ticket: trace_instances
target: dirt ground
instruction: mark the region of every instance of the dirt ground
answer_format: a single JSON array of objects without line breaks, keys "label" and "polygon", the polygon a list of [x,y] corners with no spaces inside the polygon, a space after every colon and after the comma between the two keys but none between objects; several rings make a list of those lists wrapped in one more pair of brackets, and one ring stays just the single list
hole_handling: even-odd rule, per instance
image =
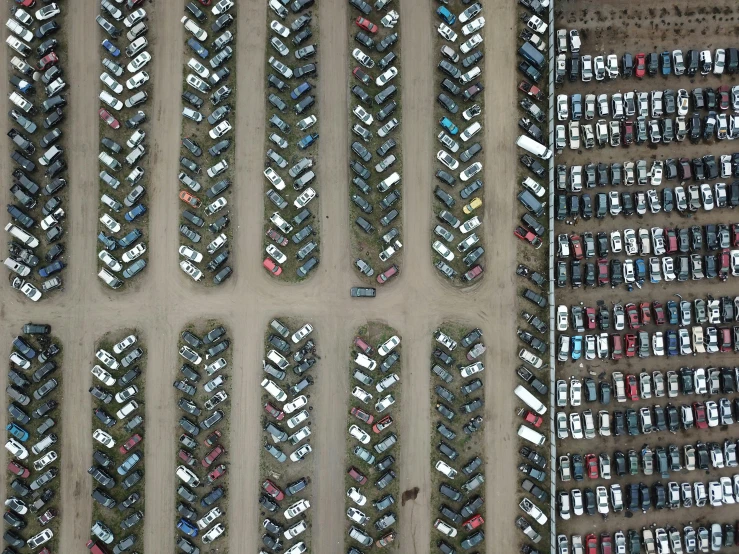
[{"label": "dirt ground", "polygon": [[[434,20],[427,1],[404,1],[402,26],[404,60],[403,89],[404,119],[401,136],[404,158],[405,271],[373,301],[350,302],[348,288],[358,283],[350,262],[349,216],[345,187],[332,185],[349,182],[348,157],[349,140],[346,34],[342,31],[349,6],[342,0],[320,1],[322,59],[321,136],[319,147],[322,166],[322,260],[316,274],[308,283],[293,287],[278,285],[261,268],[262,203],[245,194],[237,195],[232,224],[240,256],[234,257],[234,277],[217,290],[207,290],[183,279],[177,267],[179,205],[172,201],[179,153],[181,63],[182,17],[180,2],[146,3],[159,38],[152,53],[153,97],[146,112],[155,120],[150,137],[150,265],[125,293],[112,295],[96,278],[97,191],[97,103],[99,64],[97,33],[88,32],[98,5],[92,0],[80,0],[79,12],[90,16],[69,18],[71,42],[66,70],[71,84],[69,113],[70,193],[69,267],[64,292],[33,307],[5,286],[0,297],[0,357],[4,357],[19,324],[29,320],[49,322],[65,347],[64,419],[60,553],[80,552],[89,536],[91,481],[86,473],[92,450],[89,362],[96,338],[107,330],[135,325],[148,338],[149,356],[147,388],[147,487],[143,552],[173,552],[175,534],[168,531],[175,514],[173,460],[177,450],[171,435],[178,416],[170,368],[177,364],[177,332],[190,320],[213,317],[222,320],[233,336],[233,390],[230,499],[229,534],[231,548],[252,552],[257,550],[258,455],[242,455],[259,445],[259,407],[263,329],[275,313],[310,318],[323,335],[321,372],[346,366],[346,349],[356,328],[371,318],[385,321],[403,335],[404,388],[425,393],[405,396],[399,490],[419,488],[418,497],[402,506],[400,529],[404,552],[428,552],[431,523],[429,458],[430,452],[429,372],[428,361],[432,333],[442,321],[462,316],[482,328],[488,348],[484,363],[496,373],[500,393],[485,405],[488,466],[485,496],[488,503],[485,552],[511,551],[520,539],[513,525],[516,457],[512,436],[515,339],[512,322],[516,309],[514,278],[516,243],[509,238],[514,222],[510,184],[516,177],[514,102],[517,76],[511,58],[518,7],[509,0],[486,5],[487,35],[497,39],[485,42],[486,69],[485,126],[496,131],[487,134],[484,149],[485,181],[499,183],[487,193],[485,234],[489,248],[485,278],[465,292],[450,289],[436,277],[428,246],[433,172],[434,124],[432,117],[434,54],[431,49]],[[344,470],[345,415],[350,384],[347,371],[334,372],[313,392],[316,405],[313,550],[322,554],[344,551],[344,482],[334,477]],[[238,59],[237,100],[235,174],[247,187],[262,182],[264,143],[264,60],[266,2],[248,2],[238,10]],[[0,58],[9,59],[5,42],[0,43]],[[10,172],[7,158],[1,158],[2,175]],[[1,81],[0,98],[7,98],[7,81]],[[7,411],[0,411],[0,424],[6,424]],[[3,449],[0,465],[8,461]]]},{"label": "dirt ground", "polygon": [[[679,48],[683,50],[727,47],[733,44],[739,28],[735,2],[643,2],[633,6],[618,2],[577,1],[560,3],[556,9],[557,28],[579,28],[583,39],[581,54],[657,52]],[[717,280],[646,284],[630,293],[622,286],[616,289],[607,288],[556,289],[557,304],[595,306],[597,300],[604,300],[609,308],[614,303],[679,300],[673,295],[680,294],[686,300],[727,295],[733,297],[739,293],[739,285],[735,278],[723,283]],[[557,531],[570,535],[632,529],[640,530],[645,524],[674,525],[680,529],[689,522],[696,528],[707,522],[734,523],[739,512],[735,506],[719,508],[694,508],[657,512],[652,510],[645,515],[625,513],[610,516],[605,524],[601,517],[577,517],[567,522],[557,521]],[[646,159],[649,167],[654,159],[693,157],[737,152],[739,145],[730,141],[702,141],[696,145],[687,141],[658,146],[632,145],[628,149],[607,147],[575,152],[568,149],[555,161],[566,165]],[[603,360],[568,362],[557,366],[557,379],[583,378],[589,375],[604,375],[609,382],[613,370],[637,375],[642,371],[677,371],[681,366],[712,367],[737,365],[737,355],[730,353],[674,358],[623,359],[617,362]],[[697,440],[722,442],[724,438],[735,439],[733,427],[720,427],[699,432],[695,430],[630,437],[608,437],[585,441],[565,440],[558,443],[558,454],[579,454],[638,450],[646,443],[653,449],[658,446],[694,444]],[[684,215],[675,210],[668,215],[663,212],[653,215],[581,220],[572,226],[556,222],[556,233],[612,231],[616,229],[648,227],[684,227],[714,223],[730,224],[737,221],[736,213],[728,209],[716,209],[711,212],[701,210],[691,215]],[[712,87],[736,83],[735,76],[698,75],[694,77],[656,76],[637,79],[584,83],[565,83],[556,93],[612,93],[620,91]],[[658,475],[647,477],[641,473],[608,481],[571,482],[557,485],[567,489],[619,483],[643,482],[649,485],[660,480]],[[733,468],[721,470],[682,472],[670,476],[670,481],[706,481],[735,473]],[[676,406],[706,399],[680,395],[675,399],[661,398],[608,406],[609,411],[671,402]],[[680,180],[664,181],[661,188],[680,185]],[[594,412],[605,407],[595,403],[577,409],[591,408]],[[592,194],[612,190],[608,187],[585,191]],[[658,329],[654,326],[647,326],[650,334]]]}]

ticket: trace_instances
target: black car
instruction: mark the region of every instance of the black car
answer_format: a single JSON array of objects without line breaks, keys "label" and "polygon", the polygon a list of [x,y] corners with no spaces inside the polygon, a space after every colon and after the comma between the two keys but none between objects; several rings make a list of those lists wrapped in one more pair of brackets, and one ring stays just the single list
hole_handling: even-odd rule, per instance
[{"label": "black car", "polygon": [[457,104],[449,97],[445,93],[440,93],[437,98],[437,100],[449,113],[454,114],[458,113],[459,108]]}]

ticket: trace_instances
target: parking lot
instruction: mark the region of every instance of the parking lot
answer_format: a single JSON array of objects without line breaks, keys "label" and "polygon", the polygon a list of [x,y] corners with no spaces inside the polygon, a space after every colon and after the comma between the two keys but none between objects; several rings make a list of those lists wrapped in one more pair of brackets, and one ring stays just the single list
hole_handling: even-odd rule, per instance
[{"label": "parking lot", "polygon": [[[307,314],[323,336],[322,363],[329,367],[346,367],[347,348],[355,329],[371,318],[386,320],[403,336],[403,361],[409,390],[429,390],[428,356],[432,333],[441,318],[465,316],[483,329],[492,359],[514,359],[513,329],[499,314],[514,314],[513,278],[509,269],[515,266],[512,244],[500,244],[496,252],[501,268],[493,268],[470,294],[457,293],[440,284],[429,255],[430,193],[427,187],[408,187],[403,218],[420,223],[406,228],[406,261],[414,270],[383,291],[383,296],[358,309],[345,292],[357,282],[351,266],[349,219],[345,187],[326,187],[320,200],[334,210],[322,219],[322,261],[314,279],[298,288],[276,287],[258,264],[263,259],[262,228],[263,205],[242,194],[237,197],[238,217],[233,230],[241,251],[235,263],[233,280],[202,298],[187,280],[177,278],[178,220],[181,208],[168,185],[179,170],[181,103],[167,101],[171,83],[182,83],[182,3],[150,4],[157,38],[152,51],[153,121],[149,135],[152,173],[150,262],[144,275],[118,297],[99,286],[95,257],[97,196],[76,195],[70,213],[79,226],[69,237],[71,251],[82,253],[69,270],[73,272],[63,294],[45,306],[47,320],[58,327],[72,379],[65,383],[65,417],[83,424],[65,425],[62,454],[66,459],[60,489],[67,517],[61,516],[60,551],[76,551],[90,537],[92,479],[86,474],[93,449],[89,416],[91,408],[89,364],[96,340],[105,329],[136,325],[147,338],[149,367],[174,368],[181,364],[174,347],[184,325],[205,315],[217,316],[236,338],[233,348],[234,364],[245,370],[233,373],[234,398],[232,452],[247,452],[260,442],[260,427],[253,410],[259,403],[258,370],[263,355],[262,332],[274,313]],[[175,534],[160,529],[171,529],[176,514],[174,463],[178,447],[172,439],[179,417],[170,371],[149,371],[146,393],[146,419],[161,425],[147,425],[146,454],[147,487],[144,529],[145,551],[166,552],[174,550]],[[312,534],[315,551],[337,552],[336,539],[343,536],[345,487],[333,477],[346,469],[343,457],[334,455],[344,444],[347,404],[334,399],[348,397],[348,375],[335,378],[316,391],[316,426],[322,431],[314,444],[316,505]],[[405,178],[411,182],[433,182],[434,122],[426,107],[433,102],[432,14],[427,4],[406,8],[411,16],[403,18],[404,48],[418,63],[404,68],[408,80],[419,87],[402,92],[409,99],[420,90],[430,91],[425,103],[405,102],[410,123],[402,128]],[[266,33],[253,21],[266,21],[266,2],[239,7],[239,62],[256,69],[253,76],[241,71],[237,76],[237,103],[241,108],[235,119],[236,174],[252,184],[263,179],[264,134],[250,132],[255,122],[264,121],[265,78],[263,67]],[[402,446],[399,490],[409,492],[400,514],[400,535],[420,552],[428,548],[432,518],[429,507],[430,399],[425,395],[405,395],[403,409],[414,416],[401,421]],[[100,73],[97,37],[84,31],[93,24],[81,18],[73,20],[70,32],[80,39],[70,45],[70,71],[76,83],[69,116],[71,151],[96,151],[99,142],[96,109]],[[325,52],[322,64],[337,68],[321,95],[323,160],[329,153],[340,161],[323,165],[332,182],[349,182],[346,69],[346,40],[342,36],[342,48]],[[487,126],[498,126],[500,133],[486,137],[486,180],[515,178],[515,122],[499,116],[513,101],[514,68],[500,70],[502,79],[494,79],[490,69],[505,64],[487,64]],[[229,513],[229,541],[240,548],[258,550],[257,524],[239,525],[240,521],[257,522],[258,458],[244,455],[231,475],[230,500],[243,508]],[[486,443],[489,461],[513,473],[515,450],[506,447],[513,424],[513,403],[506,393],[484,408],[492,423]],[[501,186],[485,209],[491,238],[509,233],[513,222],[510,191]],[[510,5],[489,31],[500,38],[485,44],[488,61],[506,58],[517,10]],[[515,544],[514,505],[489,501],[489,524],[501,544]],[[343,2],[320,2],[322,45],[336,42],[328,30],[347,20],[348,6]],[[33,319],[28,305],[15,298],[4,302],[3,334],[14,337],[16,322]],[[70,158],[70,176],[80,182],[94,183],[100,170],[95,159]],[[513,494],[514,480],[494,479],[485,482],[488,498]],[[501,390],[511,388],[514,372],[499,372]],[[91,2],[81,7],[95,14],[98,6]]]},{"label": "parking lot", "polygon": [[[695,497],[686,504],[684,498],[677,503],[684,506],[674,511],[655,510],[657,488],[651,486],[659,482],[704,482],[708,490],[710,481],[734,474],[735,469],[713,467],[711,463],[705,472],[687,471],[683,446],[700,442],[724,444],[724,439],[735,440],[731,424],[698,429],[681,419],[676,430],[643,435],[641,419],[636,433],[618,431],[618,437],[613,437],[621,415],[614,420],[614,413],[634,409],[638,415],[644,406],[660,420],[661,409],[686,405],[692,415],[700,412],[690,405],[714,401],[720,404],[720,397],[732,402],[735,387],[687,394],[681,381],[679,391],[666,397],[645,396],[640,383],[633,398],[629,393],[628,377],[654,376],[683,369],[734,367],[733,335],[725,346],[728,352],[703,353],[723,345],[722,327],[733,333],[735,314],[707,321],[701,314],[694,300],[701,299],[708,304],[711,299],[727,296],[732,303],[737,290],[730,264],[722,266],[721,248],[732,249],[734,245],[713,243],[713,233],[726,224],[730,230],[734,222],[729,186],[735,179],[731,171],[698,179],[665,171],[663,181],[650,172],[655,160],[663,162],[667,169],[667,159],[699,160],[689,165],[694,176],[704,156],[711,155],[719,164],[722,156],[738,151],[733,141],[716,139],[716,131],[707,139],[704,137],[709,109],[697,105],[696,96],[710,100],[705,91],[709,88],[717,92],[715,113],[733,115],[730,106],[720,106],[719,87],[736,83],[735,76],[710,72],[701,76],[700,68],[694,76],[661,75],[661,63],[655,76],[570,82],[566,75],[562,86],[555,88],[554,94],[607,95],[611,112],[603,118],[609,122],[613,118],[613,95],[635,92],[636,113],[626,114],[627,121],[639,118],[638,103],[640,91],[649,93],[646,142],[640,144],[638,119],[632,137],[627,129],[619,125],[620,141],[633,140],[629,147],[604,145],[586,149],[587,130],[579,148],[571,149],[569,129],[567,129],[567,142],[554,164],[566,166],[568,182],[565,189],[555,192],[570,197],[579,195],[580,212],[570,211],[571,203],[564,214],[557,211],[555,234],[584,236],[591,233],[597,248],[599,233],[603,232],[608,243],[608,253],[600,251],[593,258],[582,260],[582,287],[571,288],[573,267],[568,256],[555,257],[555,279],[560,275],[559,261],[565,261],[567,281],[562,288],[555,288],[556,304],[566,306],[570,321],[567,330],[558,331],[556,343],[550,346],[559,354],[559,335],[578,336],[578,330],[572,330],[572,307],[606,309],[612,315],[608,332],[614,334],[614,307],[647,302],[652,316],[646,325],[640,316],[635,327],[629,325],[629,310],[625,310],[624,353],[613,355],[614,343],[610,338],[608,358],[602,359],[593,351],[592,359],[574,359],[571,352],[556,364],[557,379],[569,383],[591,379],[600,387],[600,383],[614,384],[613,375],[624,374],[628,398],[602,405],[599,400],[574,409],[568,401],[566,406],[551,408],[568,414],[591,409],[595,419],[596,436],[591,441],[569,438],[557,441],[557,456],[608,453],[613,461],[615,451],[621,451],[629,460],[632,449],[637,454],[638,467],[623,477],[614,472],[611,480],[604,480],[602,474],[584,481],[563,481],[561,472],[557,483],[557,491],[621,484],[627,511],[616,514],[609,498],[608,516],[557,518],[557,533],[581,536],[585,545],[585,535],[609,532],[613,541],[620,529],[628,540],[628,529],[639,533],[641,539],[642,529],[677,528],[684,542],[690,534],[683,526],[691,526],[697,533],[702,525],[710,532],[712,523],[735,523],[736,513],[732,506],[695,507]],[[720,3],[709,6],[674,5],[668,7],[655,4],[628,8],[607,3],[578,2],[560,5],[556,9],[555,27],[558,29],[578,29],[582,42],[579,53],[595,56],[614,54],[623,68],[622,54],[682,50],[686,65],[689,65],[688,49],[709,50],[732,47],[734,6]],[[679,447],[682,470],[648,475],[642,471],[645,446],[655,452],[670,445]],[[628,177],[629,162],[635,162],[636,180],[641,159],[649,174],[643,183],[601,184],[598,164],[604,164],[610,179],[614,162],[624,168],[624,177]],[[699,243],[679,243],[674,251],[655,251],[652,228],[663,229],[666,242],[696,226],[703,240]],[[644,483],[652,489],[652,507],[645,513],[629,508],[626,487],[631,483]],[[606,217],[597,215],[600,193],[633,193],[633,207],[628,206],[628,197],[620,213],[608,202]],[[655,115],[652,90],[673,92],[679,99],[675,110]],[[687,138],[666,143],[664,119],[685,116]],[[690,187],[708,182],[708,194],[717,199],[713,203],[705,194],[690,206],[680,206],[681,187],[690,201]],[[569,179],[573,166],[583,166],[583,187],[581,193],[573,192]],[[625,239],[633,231],[638,238],[641,229],[648,230],[647,250],[640,243],[634,251]],[[683,317],[677,320],[670,315],[671,304],[690,303],[690,321]],[[599,412],[605,410],[609,413],[610,436],[602,436],[598,428]],[[688,356],[677,354],[679,327],[687,330],[689,340],[683,343]],[[595,163],[596,180],[593,188],[587,188],[587,164]],[[723,208],[714,183],[727,183],[726,205]],[[657,322],[653,301],[664,307],[665,323]],[[592,213],[582,212],[582,196],[592,196]],[[693,114],[697,114],[702,132],[692,140]],[[687,91],[689,100],[684,109],[679,103],[680,88]],[[557,112],[556,102],[553,124],[570,126]],[[675,280],[663,256],[674,256]],[[595,125],[603,115],[596,113],[592,120],[587,117],[579,123]],[[603,328],[588,327],[587,321],[583,333],[598,335]],[[718,342],[709,343],[710,329],[718,327]],[[658,207],[648,196],[649,189],[657,190]],[[635,350],[629,352],[630,335],[635,335]],[[641,332],[649,347],[639,350]],[[588,263],[594,263],[594,273],[589,276]],[[628,275],[632,266],[636,271],[635,280]],[[618,252],[619,237],[624,237],[622,250]],[[651,129],[650,120],[663,121]],[[646,270],[640,275],[640,257]],[[701,333],[707,344],[695,340]],[[675,132],[680,133],[679,121],[675,120]],[[718,278],[724,270],[728,277]],[[606,258],[602,265],[596,258]],[[669,55],[674,66],[675,55]]]}]

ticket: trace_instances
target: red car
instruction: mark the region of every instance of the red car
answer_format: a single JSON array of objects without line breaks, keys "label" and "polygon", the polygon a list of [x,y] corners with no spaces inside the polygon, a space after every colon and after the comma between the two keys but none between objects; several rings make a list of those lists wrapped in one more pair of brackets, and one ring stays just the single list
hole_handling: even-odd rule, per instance
[{"label": "red car", "polygon": [[521,415],[522,413],[524,421],[533,425],[536,427],[540,427],[543,422],[543,418],[540,416],[528,410],[522,410]]},{"label": "red car", "polygon": [[643,78],[646,73],[646,57],[644,53],[638,53],[635,57],[635,68],[634,73],[637,78]]},{"label": "red car", "polygon": [[664,228],[665,238],[665,247],[667,252],[669,253],[678,252],[677,234],[675,229]]},{"label": "red car", "polygon": [[367,484],[367,477],[362,474],[358,469],[353,466],[351,466],[347,473],[354,480],[361,485]]},{"label": "red car", "polygon": [[584,256],[583,257],[582,241],[580,236],[574,233],[570,235],[570,239],[572,251],[572,256],[577,260],[582,260]]},{"label": "red car", "polygon": [[665,324],[665,315],[663,305],[657,301],[652,301],[652,309],[654,313],[655,317],[655,321],[654,321],[656,325],[661,325]]},{"label": "red car", "polygon": [[267,479],[262,484],[262,489],[266,491],[269,495],[277,501],[280,501],[284,499],[284,494],[271,480]]},{"label": "red car", "polygon": [[120,124],[117,119],[110,114],[107,110],[101,108],[99,111],[99,115],[102,120],[113,129],[120,129]]},{"label": "red car", "polygon": [[732,344],[731,329],[727,327],[723,327],[718,329],[719,333],[720,343],[720,352],[728,352],[732,351]]},{"label": "red car", "polygon": [[600,542],[601,550],[601,554],[612,554],[612,541],[610,533],[601,533]]},{"label": "red car", "polygon": [[208,483],[212,484],[214,482],[225,474],[227,470],[226,464],[220,464],[208,473],[207,478]]},{"label": "red car", "polygon": [[597,538],[594,534],[590,534],[586,536],[585,544],[586,546],[586,554],[597,554],[597,547],[598,543]]},{"label": "red car", "polygon": [[471,531],[480,526],[484,523],[484,519],[481,515],[477,514],[472,517],[463,523],[463,528],[468,531]]},{"label": "red car", "polygon": [[730,269],[730,252],[727,248],[721,251],[719,258],[719,278],[723,281],[727,280]]},{"label": "red car", "polygon": [[373,432],[378,433],[382,432],[385,429],[392,425],[393,421],[391,416],[387,415],[377,422],[373,427]]},{"label": "red car", "polygon": [[355,416],[360,420],[370,425],[374,422],[374,417],[361,409],[354,406],[351,410],[351,415]]},{"label": "red car", "polygon": [[35,6],[36,0],[15,0],[16,2],[17,3],[24,7],[31,8]]},{"label": "red car", "polygon": [[719,106],[720,110],[726,110],[730,107],[729,97],[730,87],[727,85],[723,85],[716,90],[719,97]]},{"label": "red car", "polygon": [[604,258],[598,258],[598,286],[607,286],[610,282],[609,273],[608,260]]},{"label": "red car", "polygon": [[633,142],[634,138],[634,121],[629,120],[625,120],[621,122],[622,140],[622,146],[629,146]]},{"label": "red car", "polygon": [[472,281],[478,277],[483,273],[484,269],[481,265],[478,264],[472,268],[463,275],[462,280],[466,282]]},{"label": "red car", "polygon": [[263,262],[263,266],[268,270],[268,272],[274,276],[279,276],[282,272],[282,268],[278,265],[270,258],[265,258]]},{"label": "red car", "polygon": [[361,28],[369,32],[375,34],[378,30],[378,26],[374,24],[370,21],[362,17],[356,17],[355,24]]},{"label": "red car", "polygon": [[637,380],[636,376],[632,375],[626,375],[626,394],[628,398],[632,401],[638,401],[639,397],[637,385]]},{"label": "red car", "polygon": [[9,462],[7,467],[10,472],[22,478],[26,478],[30,476],[30,471],[16,462],[14,461]]},{"label": "red car", "polygon": [[624,308],[628,325],[630,329],[640,329],[639,317],[636,305],[633,303],[627,303]]},{"label": "red car", "polygon": [[611,360],[618,360],[622,358],[622,340],[619,334],[614,333],[610,335],[611,343]]},{"label": "red car", "polygon": [[648,302],[642,302],[639,307],[640,311],[641,319],[641,325],[644,326],[649,325],[651,321],[651,315],[650,306]]},{"label": "red car", "polygon": [[43,71],[47,69],[51,66],[56,64],[59,60],[57,56],[53,51],[39,60],[38,67],[39,71]]},{"label": "red car", "polygon": [[542,246],[542,241],[536,234],[531,231],[529,231],[518,225],[514,230],[514,235],[523,241],[528,242],[533,246],[538,249]]},{"label": "red car", "polygon": [[178,458],[183,462],[189,466],[194,466],[197,461],[195,457],[189,452],[181,448],[178,452]]},{"label": "red car", "polygon": [[225,453],[224,447],[218,444],[214,449],[209,452],[202,461],[202,465],[207,468],[211,466],[213,462],[215,462],[221,455]]},{"label": "red car", "polygon": [[518,84],[518,90],[541,101],[545,99],[543,92],[536,86],[523,80]]},{"label": "red car", "polygon": [[129,452],[135,445],[142,441],[142,437],[138,434],[136,434],[127,439],[123,445],[119,447],[119,452],[122,454]]},{"label": "red car", "polygon": [[379,274],[377,277],[377,283],[383,284],[399,273],[399,267],[394,264],[384,272]]},{"label": "red car", "polygon": [[637,336],[634,334],[625,334],[625,355],[627,358],[634,357],[636,353],[636,346]]},{"label": "red car", "polygon": [[591,307],[585,307],[585,325],[586,329],[591,330],[596,328],[596,315],[595,308]]},{"label": "red car", "polygon": [[734,223],[733,225],[732,223],[732,246],[736,248],[737,247],[739,247],[739,225],[738,223]]},{"label": "red car", "polygon": [[589,478],[594,479],[598,479],[599,475],[598,464],[596,455],[591,453],[585,455],[585,464],[587,473]]},{"label": "red car", "polygon": [[359,67],[355,67],[352,72],[354,76],[364,84],[368,86],[370,85],[372,81],[370,77]]},{"label": "red car", "polygon": [[220,430],[216,430],[211,433],[211,434],[207,436],[203,443],[204,445],[209,446],[209,447],[214,445],[222,436],[222,434]]},{"label": "red car", "polygon": [[273,229],[270,228],[267,232],[266,235],[272,240],[276,243],[281,246],[287,246],[289,242],[287,238],[277,232]]},{"label": "red car", "polygon": [[268,401],[264,406],[265,411],[278,421],[281,421],[284,417],[284,412],[283,412],[272,405]]},{"label": "red car", "polygon": [[708,428],[706,416],[706,411],[704,403],[700,402],[697,402],[692,404],[695,424],[698,429],[704,429]]}]

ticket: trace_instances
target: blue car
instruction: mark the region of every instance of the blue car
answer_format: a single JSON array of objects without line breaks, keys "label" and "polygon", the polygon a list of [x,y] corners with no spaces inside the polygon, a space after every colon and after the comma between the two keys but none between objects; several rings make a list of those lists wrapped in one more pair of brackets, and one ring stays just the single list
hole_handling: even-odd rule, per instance
[{"label": "blue car", "polygon": [[439,120],[440,125],[452,135],[456,135],[458,132],[458,128],[451,120],[446,117],[444,117]]},{"label": "blue car", "polygon": [[131,210],[124,215],[125,219],[130,222],[134,221],[138,217],[146,213],[147,209],[143,204],[139,204]]},{"label": "blue car", "polygon": [[185,534],[191,537],[197,537],[198,533],[197,527],[191,522],[185,518],[181,518],[178,523],[177,526],[178,529]]},{"label": "blue car", "polygon": [[16,337],[13,341],[13,346],[23,354],[27,359],[31,359],[36,356],[36,352],[24,339],[20,337]]},{"label": "blue car", "polygon": [[643,282],[646,276],[646,266],[644,260],[639,258],[634,261],[635,276],[636,282]]},{"label": "blue car", "polygon": [[577,335],[572,337],[571,344],[571,357],[573,361],[577,360],[581,358],[582,352],[583,336]]},{"label": "blue car", "polygon": [[673,325],[679,325],[678,312],[678,307],[675,301],[669,300],[666,305],[668,316],[668,324]]},{"label": "blue car", "polygon": [[304,82],[298,86],[292,91],[290,95],[293,100],[297,100],[302,94],[308,91],[312,88],[308,82]]},{"label": "blue car", "polygon": [[105,39],[102,43],[103,48],[104,48],[111,54],[115,57],[118,57],[120,54],[120,50],[113,44],[107,39]]},{"label": "blue car", "polygon": [[675,330],[669,330],[666,332],[667,346],[667,356],[678,356],[678,345],[677,334]]},{"label": "blue car", "polygon": [[114,239],[108,237],[102,232],[100,232],[97,238],[104,245],[106,249],[110,251],[114,251],[118,246]]},{"label": "blue car", "polygon": [[125,236],[117,241],[120,247],[125,248],[131,245],[135,242],[142,236],[142,232],[138,229],[135,229],[129,233]]},{"label": "blue car", "polygon": [[312,145],[316,141],[320,138],[318,133],[312,133],[302,138],[298,143],[298,147],[301,149],[305,149]]},{"label": "blue car", "polygon": [[453,25],[456,21],[456,16],[449,11],[445,6],[440,6],[436,12],[439,17],[448,25]]},{"label": "blue car", "polygon": [[29,437],[29,433],[25,430],[16,424],[12,423],[6,426],[6,429],[9,433],[22,442],[25,442]]},{"label": "blue car", "polygon": [[207,58],[209,54],[208,50],[198,41],[194,38],[190,38],[187,42],[187,45],[199,56],[203,59]]},{"label": "blue car", "polygon": [[124,476],[141,460],[142,456],[138,450],[129,456],[124,461],[117,469],[117,473],[122,476]]},{"label": "blue car", "polygon": [[40,269],[39,272],[40,277],[48,277],[53,274],[62,270],[67,265],[61,261],[57,261],[45,267]]},{"label": "blue car", "polygon": [[660,54],[660,59],[661,71],[662,75],[671,75],[671,57],[669,51],[665,51]]}]

